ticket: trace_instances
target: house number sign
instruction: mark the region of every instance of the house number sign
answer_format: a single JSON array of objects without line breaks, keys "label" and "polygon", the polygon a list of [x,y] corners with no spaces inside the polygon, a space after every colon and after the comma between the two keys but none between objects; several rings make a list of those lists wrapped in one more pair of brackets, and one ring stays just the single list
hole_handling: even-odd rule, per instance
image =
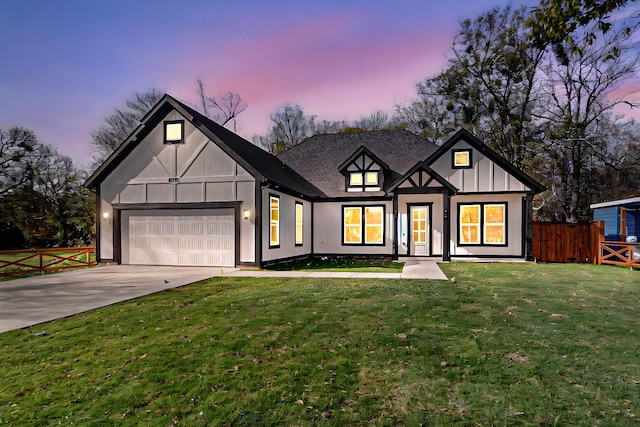
[{"label": "house number sign", "polygon": [[179,178],[175,177],[176,178],[170,178],[169,177],[168,182],[172,184],[176,184],[179,183]]}]

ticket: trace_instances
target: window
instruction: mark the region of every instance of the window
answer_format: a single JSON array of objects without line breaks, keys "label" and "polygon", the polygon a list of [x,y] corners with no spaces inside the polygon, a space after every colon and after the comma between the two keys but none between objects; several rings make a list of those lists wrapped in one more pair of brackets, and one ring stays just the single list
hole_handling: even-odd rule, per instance
[{"label": "window", "polygon": [[280,242],[279,239],[280,235],[279,218],[279,196],[270,195],[270,234],[269,247],[279,247]]},{"label": "window", "polygon": [[184,141],[184,121],[181,120],[177,121],[164,121],[164,143],[180,143]]},{"label": "window", "polygon": [[379,182],[379,171],[371,171],[363,172],[359,171],[357,172],[349,172],[349,191],[380,191]]},{"label": "window", "polygon": [[348,245],[384,245],[384,206],[343,206],[343,244]]},{"label": "window", "polygon": [[507,245],[506,230],[506,203],[479,203],[477,204],[459,204],[459,245]]},{"label": "window", "polygon": [[303,204],[296,201],[295,208],[295,245],[300,247],[303,243]]},{"label": "window", "polygon": [[456,169],[465,168],[471,168],[472,159],[471,150],[469,149],[465,149],[463,150],[452,150],[452,168]]},{"label": "window", "polygon": [[362,186],[363,181],[362,177],[362,173],[358,172],[354,172],[350,173],[350,178],[349,185],[352,186]]}]

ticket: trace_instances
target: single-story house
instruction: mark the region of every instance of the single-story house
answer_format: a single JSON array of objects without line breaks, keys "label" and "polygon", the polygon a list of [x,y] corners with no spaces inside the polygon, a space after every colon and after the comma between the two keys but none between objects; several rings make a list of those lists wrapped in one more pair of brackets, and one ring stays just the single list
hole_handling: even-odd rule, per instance
[{"label": "single-story house", "polygon": [[595,221],[604,221],[604,236],[606,241],[624,241],[637,242],[640,235],[640,197],[633,197],[624,199],[592,204],[590,206],[594,211],[593,217]]},{"label": "single-story house", "polygon": [[461,129],[440,147],[402,129],[344,134],[316,135],[276,157],[216,123],[168,94],[144,117],[141,124],[90,177],[85,185],[97,194],[97,255],[100,260],[129,264],[238,266],[247,265],[259,266],[310,255],[343,256],[430,256],[449,260],[453,257],[531,257],[532,198],[545,188],[503,158],[467,131]]}]

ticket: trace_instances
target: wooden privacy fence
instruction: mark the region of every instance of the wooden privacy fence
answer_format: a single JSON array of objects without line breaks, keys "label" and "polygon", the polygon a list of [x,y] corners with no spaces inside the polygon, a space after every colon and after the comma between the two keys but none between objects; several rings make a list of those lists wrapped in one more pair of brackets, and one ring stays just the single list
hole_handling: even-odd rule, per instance
[{"label": "wooden privacy fence", "polygon": [[600,242],[604,240],[604,225],[602,221],[580,223],[538,222],[533,222],[532,256],[538,261],[563,263],[576,262],[587,262],[595,264],[599,263]]},{"label": "wooden privacy fence", "polygon": [[97,265],[95,258],[96,247],[81,247],[75,248],[34,249],[11,251],[0,251],[0,277],[5,276],[39,273]]}]

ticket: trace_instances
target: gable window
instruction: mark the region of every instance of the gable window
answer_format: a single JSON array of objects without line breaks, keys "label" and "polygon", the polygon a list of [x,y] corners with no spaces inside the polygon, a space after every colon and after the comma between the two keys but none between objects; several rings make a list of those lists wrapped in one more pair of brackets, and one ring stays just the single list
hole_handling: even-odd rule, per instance
[{"label": "gable window", "polygon": [[295,206],[295,245],[300,247],[303,243],[303,204],[296,201]]},{"label": "gable window", "polygon": [[279,247],[280,241],[279,242],[280,231],[279,198],[280,197],[271,194],[270,199],[270,231],[269,246],[272,248]]},{"label": "gable window", "polygon": [[384,245],[384,206],[343,206],[343,244],[348,245]]},{"label": "gable window", "polygon": [[164,121],[164,143],[174,144],[175,143],[180,143],[184,141],[184,120],[180,120],[176,121]]},{"label": "gable window", "polygon": [[452,150],[452,168],[456,169],[465,168],[471,168],[472,158],[471,149],[465,149],[463,150]]},{"label": "gable window", "polygon": [[479,203],[477,204],[458,204],[459,218],[459,229],[458,240],[460,245],[507,245],[506,228],[506,203]]}]

